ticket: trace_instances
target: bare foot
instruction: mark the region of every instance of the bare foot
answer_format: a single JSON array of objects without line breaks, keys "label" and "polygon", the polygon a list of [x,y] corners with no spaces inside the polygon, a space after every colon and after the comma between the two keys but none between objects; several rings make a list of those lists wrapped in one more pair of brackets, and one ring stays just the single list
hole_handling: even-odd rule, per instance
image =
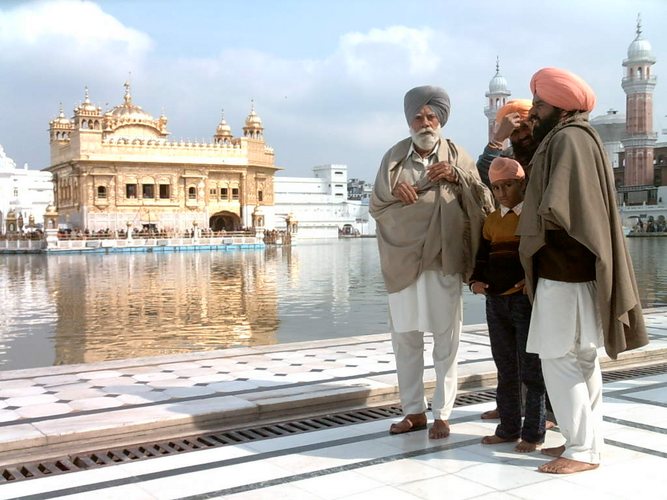
[{"label": "bare foot", "polygon": [[518,438],[505,438],[498,436],[494,434],[494,435],[485,436],[481,441],[482,444],[488,445],[492,445],[509,442],[516,442]]},{"label": "bare foot", "polygon": [[545,426],[545,430],[549,430],[552,429],[557,426],[556,425],[553,421],[547,420],[546,419]]},{"label": "bare foot", "polygon": [[560,457],[565,450],[565,447],[566,446],[562,445],[558,447],[547,448],[543,448],[541,451],[542,454],[553,457],[557,458]]},{"label": "bare foot", "polygon": [[516,451],[520,453],[528,453],[532,452],[536,450],[538,446],[538,443],[533,443],[526,441],[522,440],[521,439],[517,445],[516,444],[515,451]]},{"label": "bare foot", "polygon": [[492,410],[486,411],[481,414],[481,419],[485,420],[498,419],[499,417],[499,413],[497,408]]},{"label": "bare foot", "polygon": [[538,471],[545,473],[556,474],[568,474],[591,470],[598,468],[600,464],[587,463],[573,460],[562,457],[560,457],[538,467]]},{"label": "bare foot", "polygon": [[391,424],[389,434],[399,434],[421,430],[425,429],[427,425],[427,419],[425,413],[419,414],[410,414],[404,417],[404,419],[399,422]]},{"label": "bare foot", "polygon": [[440,439],[447,438],[450,434],[450,428],[449,423],[445,420],[435,419],[433,424],[429,430],[429,439]]}]

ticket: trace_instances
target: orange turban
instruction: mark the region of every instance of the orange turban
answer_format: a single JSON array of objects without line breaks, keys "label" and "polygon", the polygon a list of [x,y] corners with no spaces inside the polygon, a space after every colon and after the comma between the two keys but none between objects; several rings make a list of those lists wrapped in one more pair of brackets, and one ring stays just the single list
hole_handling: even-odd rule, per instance
[{"label": "orange turban", "polygon": [[492,184],[499,180],[520,179],[525,178],[525,172],[519,163],[515,160],[505,157],[497,157],[491,162],[488,173],[489,180]]},{"label": "orange turban", "polygon": [[568,71],[556,68],[548,67],[540,70],[533,75],[530,84],[530,88],[533,94],[538,96],[544,101],[550,105],[568,111],[591,111],[594,107],[596,102],[596,98],[594,93],[590,86],[582,79],[578,76]]},{"label": "orange turban", "polygon": [[530,110],[532,106],[532,100],[528,99],[515,99],[509,101],[497,111],[496,117],[495,119],[497,123],[500,123],[505,116],[511,113],[518,112],[520,116],[521,121],[527,120]]}]

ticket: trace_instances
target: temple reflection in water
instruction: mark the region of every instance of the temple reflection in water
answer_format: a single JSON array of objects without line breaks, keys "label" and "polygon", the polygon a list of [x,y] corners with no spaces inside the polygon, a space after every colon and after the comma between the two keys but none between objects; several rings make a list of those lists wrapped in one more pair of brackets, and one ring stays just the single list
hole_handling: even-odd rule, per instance
[{"label": "temple reflection in water", "polygon": [[[262,251],[239,252],[230,253],[188,253],[87,256],[49,256],[47,268],[47,283],[56,311],[54,364],[86,363],[112,359],[148,356],[251,345],[275,344],[275,333],[279,322],[275,272],[270,269],[279,255],[267,259]],[[49,271],[66,268],[67,272]]]}]

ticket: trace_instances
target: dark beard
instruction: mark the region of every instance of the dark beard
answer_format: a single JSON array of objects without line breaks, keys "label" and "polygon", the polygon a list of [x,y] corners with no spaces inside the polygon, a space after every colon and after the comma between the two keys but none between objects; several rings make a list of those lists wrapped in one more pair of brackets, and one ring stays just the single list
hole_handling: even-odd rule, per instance
[{"label": "dark beard", "polygon": [[559,108],[555,108],[547,117],[539,122],[539,124],[535,124],[533,128],[533,138],[538,145],[554,127],[559,123],[560,119],[561,110]]},{"label": "dark beard", "polygon": [[512,143],[512,150],[514,159],[518,162],[525,168],[530,162],[540,142],[534,139],[529,140],[531,141],[527,141]]}]

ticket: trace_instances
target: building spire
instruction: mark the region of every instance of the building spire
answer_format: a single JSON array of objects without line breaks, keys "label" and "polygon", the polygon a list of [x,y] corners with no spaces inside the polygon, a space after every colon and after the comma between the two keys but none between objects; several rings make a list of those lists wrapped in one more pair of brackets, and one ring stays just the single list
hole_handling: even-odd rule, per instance
[{"label": "building spire", "polygon": [[497,54],[496,63],[496,75],[499,75],[499,57]]},{"label": "building spire", "polygon": [[642,31],[641,24],[641,13],[638,13],[637,18],[636,32],[637,36],[636,38],[639,39],[641,36]]}]

